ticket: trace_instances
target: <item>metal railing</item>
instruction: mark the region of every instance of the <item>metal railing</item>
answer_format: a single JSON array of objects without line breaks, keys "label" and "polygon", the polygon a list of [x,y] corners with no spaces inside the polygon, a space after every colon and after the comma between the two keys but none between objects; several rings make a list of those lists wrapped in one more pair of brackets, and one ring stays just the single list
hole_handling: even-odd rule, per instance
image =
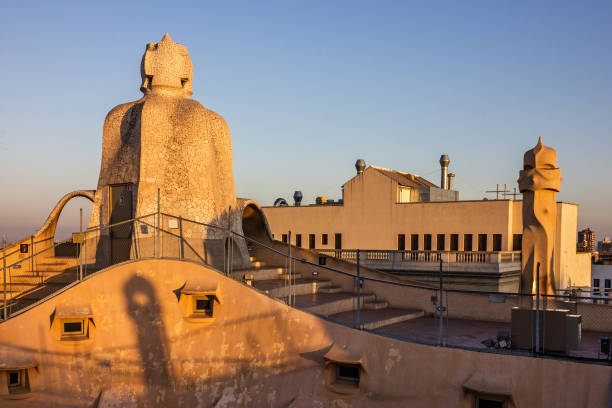
[{"label": "metal railing", "polygon": [[[370,251],[352,250],[312,251],[262,237],[258,239],[243,234],[229,222],[225,225],[208,224],[159,212],[83,231],[79,235],[77,256],[71,265],[50,278],[40,267],[53,258],[53,250],[66,241],[51,245],[15,262],[7,263],[8,254],[3,257],[4,319],[14,316],[107,267],[119,262],[150,258],[185,259],[213,267],[228,276],[295,307],[300,308],[341,324],[406,341],[483,351],[529,355],[553,353],[557,357],[593,362],[598,361],[599,337],[612,337],[612,305],[597,304],[598,297],[573,293],[552,295],[453,289],[444,286],[444,274],[451,268],[452,260],[463,263],[472,261],[468,253],[431,251]],[[404,281],[364,266],[369,261],[384,261],[398,256],[402,259],[430,257],[423,262],[436,262],[439,268],[439,285],[430,285]],[[560,346],[550,334],[558,329],[548,311],[566,309],[567,321],[575,323],[575,315],[581,315],[582,344]],[[323,311],[316,295],[325,288],[341,291],[336,303],[346,302],[343,310]],[[474,252],[474,256],[497,262],[515,262],[521,257],[515,253],[484,253]],[[256,275],[266,273],[265,267],[252,268],[248,258],[254,258],[272,269],[283,269],[274,280],[260,280]],[[528,311],[521,339],[512,334],[516,308]],[[23,276],[33,278],[32,288],[27,289]],[[52,278],[64,276],[64,280],[53,286]],[[522,342],[517,349],[514,340]],[[381,321],[388,323],[379,327]]]}]

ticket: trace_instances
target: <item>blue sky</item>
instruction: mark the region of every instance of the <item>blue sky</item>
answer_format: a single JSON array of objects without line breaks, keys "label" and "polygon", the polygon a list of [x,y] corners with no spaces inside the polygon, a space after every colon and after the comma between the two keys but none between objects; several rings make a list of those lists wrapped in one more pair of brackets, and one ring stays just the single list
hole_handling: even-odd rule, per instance
[{"label": "blue sky", "polygon": [[[188,48],[194,65],[193,98],[225,117],[231,129],[237,194],[269,205],[278,197],[290,198],[295,190],[302,190],[306,204],[319,195],[338,199],[341,185],[354,174],[353,163],[360,157],[368,163],[418,174],[438,183],[440,154],[449,154],[461,199],[481,199],[499,183],[515,187],[524,151],[534,146],[541,134],[544,143],[557,149],[564,180],[559,200],[580,203],[579,227],[592,226],[599,239],[612,233],[612,179],[609,175],[612,149],[612,2],[527,1],[435,2],[284,1],[280,2],[46,2],[4,1],[0,5],[0,231],[14,240],[37,230],[62,194],[77,189],[96,188],[100,165],[102,126],[105,115],[114,105],[141,98],[139,63],[146,43],[159,41],[165,31]],[[75,200],[61,218],[61,227],[65,232],[78,227],[78,208],[90,204]]]}]

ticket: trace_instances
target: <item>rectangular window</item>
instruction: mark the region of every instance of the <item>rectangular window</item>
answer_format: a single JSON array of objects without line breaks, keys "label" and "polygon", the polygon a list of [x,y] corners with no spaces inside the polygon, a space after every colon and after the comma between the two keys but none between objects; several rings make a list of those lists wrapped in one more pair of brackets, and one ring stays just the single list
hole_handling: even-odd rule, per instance
[{"label": "rectangular window", "polygon": [[340,364],[340,363],[336,365],[336,381],[338,381],[352,384],[356,386],[359,384],[361,366],[358,364]]},{"label": "rectangular window", "polygon": [[412,234],[411,237],[411,250],[416,251],[419,249],[419,235],[417,234]]},{"label": "rectangular window", "polygon": [[458,247],[459,235],[457,234],[451,234],[450,239],[450,250],[453,251],[458,251]]},{"label": "rectangular window", "polygon": [[322,234],[321,239],[322,245],[328,245],[328,234]]},{"label": "rectangular window", "polygon": [[398,234],[398,241],[397,246],[398,244],[398,250],[403,251],[405,250],[405,234]]},{"label": "rectangular window", "polygon": [[83,331],[83,325],[81,321],[77,322],[68,322],[64,323],[64,333],[69,333],[71,334],[76,333],[81,334]]},{"label": "rectangular window", "polygon": [[300,234],[296,234],[296,246],[298,247],[302,247],[302,235]]},{"label": "rectangular window", "polygon": [[209,317],[213,317],[213,309],[214,297],[204,296],[193,296],[193,313],[196,315],[204,315]]},{"label": "rectangular window", "polygon": [[282,241],[283,243],[287,243],[288,241],[288,235],[286,234],[282,234]]},{"label": "rectangular window", "polygon": [[599,288],[600,286],[600,279],[594,279],[593,282],[594,282],[593,285],[594,287]]},{"label": "rectangular window", "polygon": [[21,370],[17,371],[9,371],[7,372],[8,382],[8,386],[9,388],[16,387],[21,387],[22,383],[22,375]]},{"label": "rectangular window", "polygon": [[410,188],[406,187],[399,186],[398,189],[398,203],[409,203],[411,200]]},{"label": "rectangular window", "polygon": [[609,279],[605,279],[604,284],[605,284],[605,288],[607,289],[611,288],[611,280]]},{"label": "rectangular window", "polygon": [[440,251],[444,251],[445,247],[445,235],[443,234],[437,234],[437,250]]},{"label": "rectangular window", "polygon": [[342,234],[340,233],[336,233],[335,236],[335,241],[334,248],[337,249],[342,249]]},{"label": "rectangular window", "polygon": [[85,334],[85,319],[67,319],[62,321],[62,336],[81,336]]},{"label": "rectangular window", "polygon": [[315,247],[315,234],[309,234],[309,249],[314,249]]},{"label": "rectangular window", "polygon": [[429,251],[431,251],[432,247],[432,235],[430,234],[424,234],[424,250]]},{"label": "rectangular window", "polygon": [[473,235],[471,234],[464,234],[464,251],[473,251]]},{"label": "rectangular window", "polygon": [[477,395],[475,397],[474,404],[475,408],[506,408],[507,406],[506,402],[506,398],[502,397],[488,396]]},{"label": "rectangular window", "polygon": [[22,394],[30,392],[30,389],[27,369],[23,369],[19,370],[14,370],[6,371],[7,376],[8,394]]},{"label": "rectangular window", "polygon": [[478,234],[478,251],[487,251],[487,234]]},{"label": "rectangular window", "polygon": [[502,249],[502,234],[493,234],[493,251],[501,251]]},{"label": "rectangular window", "polygon": [[78,341],[83,340],[88,338],[89,334],[88,318],[63,318],[59,321],[61,333],[61,340],[70,341]]},{"label": "rectangular window", "polygon": [[522,234],[513,234],[513,251],[521,251],[522,249]]}]

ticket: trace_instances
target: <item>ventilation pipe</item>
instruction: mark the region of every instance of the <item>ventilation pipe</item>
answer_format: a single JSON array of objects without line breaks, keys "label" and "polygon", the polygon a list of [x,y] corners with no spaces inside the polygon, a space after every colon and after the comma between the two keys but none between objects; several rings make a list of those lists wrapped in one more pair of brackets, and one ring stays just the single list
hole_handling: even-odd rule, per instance
[{"label": "ventilation pipe", "polygon": [[293,196],[294,200],[294,205],[296,206],[300,206],[303,196],[301,191],[295,191]]},{"label": "ventilation pipe", "polygon": [[448,189],[448,166],[450,162],[449,156],[445,154],[440,157],[441,173],[441,181],[440,188],[445,190]]},{"label": "ventilation pipe", "polygon": [[363,173],[364,169],[365,169],[366,165],[365,161],[362,159],[358,159],[355,164],[355,166],[358,175]]},{"label": "ventilation pipe", "polygon": [[453,190],[453,182],[455,175],[454,173],[449,173],[448,176],[448,188],[449,190]]}]

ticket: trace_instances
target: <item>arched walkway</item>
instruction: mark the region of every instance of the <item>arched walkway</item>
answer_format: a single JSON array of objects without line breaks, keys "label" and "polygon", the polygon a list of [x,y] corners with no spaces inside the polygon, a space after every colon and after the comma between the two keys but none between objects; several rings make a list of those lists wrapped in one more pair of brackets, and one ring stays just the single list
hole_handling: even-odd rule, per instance
[{"label": "arched walkway", "polygon": [[72,199],[76,197],[83,197],[88,199],[94,201],[95,190],[78,190],[67,194],[63,197],[59,201],[54,208],[41,228],[34,236],[34,240],[38,242],[52,238],[55,236],[55,232],[60,215],[66,204]]},{"label": "arched walkway", "polygon": [[245,205],[242,214],[242,226],[243,232],[246,237],[252,238],[260,242],[272,242],[271,235],[267,221],[262,211],[255,202],[251,202]]}]

